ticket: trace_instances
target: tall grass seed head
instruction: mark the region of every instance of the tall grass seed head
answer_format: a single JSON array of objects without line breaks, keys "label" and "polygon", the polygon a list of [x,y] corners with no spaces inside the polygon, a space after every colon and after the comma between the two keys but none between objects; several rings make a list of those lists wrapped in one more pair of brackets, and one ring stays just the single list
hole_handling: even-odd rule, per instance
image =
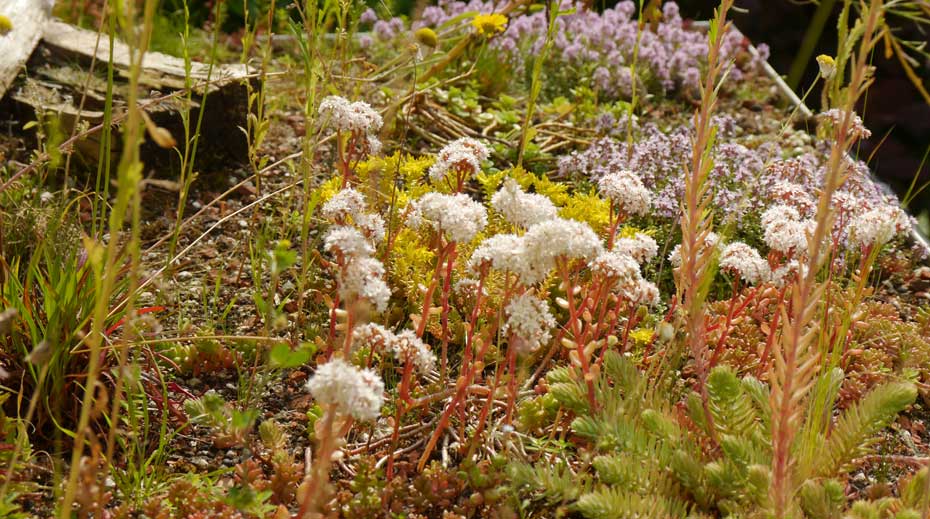
[{"label": "tall grass seed head", "polygon": [[311,394],[320,404],[335,405],[339,413],[350,415],[361,421],[372,421],[378,417],[383,403],[384,384],[379,375],[372,370],[356,368],[339,358],[335,358],[319,366],[316,371],[309,379],[306,386]]}]

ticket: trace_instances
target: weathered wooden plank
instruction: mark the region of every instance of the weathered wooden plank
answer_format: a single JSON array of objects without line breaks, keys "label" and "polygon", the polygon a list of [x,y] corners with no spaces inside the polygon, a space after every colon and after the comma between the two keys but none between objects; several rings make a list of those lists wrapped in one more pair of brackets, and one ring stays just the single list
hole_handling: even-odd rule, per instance
[{"label": "weathered wooden plank", "polygon": [[[49,18],[43,27],[41,39],[24,65],[30,72],[18,76],[9,87],[8,97],[0,104],[0,114],[14,120],[27,121],[50,116],[56,118],[62,131],[69,133],[80,123],[84,128],[102,123],[107,86],[104,74],[110,57],[110,44],[108,35],[80,28]],[[194,121],[205,108],[198,162],[205,165],[216,160],[245,160],[247,144],[239,126],[244,126],[247,111],[246,88],[247,69],[242,65],[219,64],[210,69],[209,64],[192,62],[191,76],[194,93],[189,106]],[[184,135],[180,112],[186,105],[184,60],[157,52],[148,52],[143,59],[143,70],[139,80],[139,100],[152,120],[179,138]],[[129,85],[127,80],[130,64],[129,46],[117,39],[113,44],[113,63],[116,70],[113,87],[114,114],[124,112]],[[142,149],[149,163],[170,162],[176,160],[176,152],[161,149],[147,139]],[[77,142],[75,148],[81,156],[91,162],[97,161],[99,135],[93,135]],[[110,148],[118,154],[120,144],[116,138]],[[95,60],[93,74],[89,73],[91,62]],[[163,101],[155,101],[169,94],[175,94]]]},{"label": "weathered wooden plank", "polygon": [[[42,38],[45,45],[67,54],[75,54],[87,57],[96,56],[99,63],[106,64],[109,58],[109,41],[107,35],[101,35],[99,45],[96,32],[84,29],[55,20],[51,20],[46,24]],[[179,89],[184,87],[185,69],[183,59],[157,52],[147,52],[143,59],[143,66],[146,76],[161,75],[166,87]],[[230,82],[240,80],[247,75],[246,67],[240,64],[215,66],[210,74],[209,64],[198,62],[191,62],[191,75],[195,83],[206,81],[209,75],[212,90]],[[118,40],[113,43],[113,63],[117,69],[128,69],[130,65],[130,49],[125,42]]]},{"label": "weathered wooden plank", "polygon": [[50,2],[43,0],[0,0],[0,14],[7,18],[13,27],[4,34],[0,29],[0,99],[19,73],[44,33],[44,27],[48,20],[48,10]]}]

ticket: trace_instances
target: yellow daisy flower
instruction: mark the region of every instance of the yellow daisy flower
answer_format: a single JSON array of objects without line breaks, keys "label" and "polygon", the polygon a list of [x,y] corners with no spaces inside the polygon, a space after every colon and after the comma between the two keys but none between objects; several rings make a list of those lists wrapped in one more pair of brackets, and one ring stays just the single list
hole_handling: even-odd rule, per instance
[{"label": "yellow daisy flower", "polygon": [[507,17],[501,14],[493,13],[495,14],[479,14],[474,17],[471,24],[476,28],[477,33],[482,36],[490,37],[498,33],[503,32],[508,21]]}]

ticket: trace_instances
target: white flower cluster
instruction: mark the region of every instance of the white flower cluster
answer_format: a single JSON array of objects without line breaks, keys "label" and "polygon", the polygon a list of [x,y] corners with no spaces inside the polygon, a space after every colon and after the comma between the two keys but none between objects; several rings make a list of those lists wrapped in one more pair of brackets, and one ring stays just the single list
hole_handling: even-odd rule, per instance
[{"label": "white flower cluster", "polygon": [[381,242],[385,236],[385,223],[382,217],[375,213],[362,213],[354,217],[355,226],[371,241],[376,244]]},{"label": "white flower cluster", "polygon": [[591,260],[603,252],[603,246],[600,239],[587,224],[579,221],[558,218],[533,225],[523,237],[525,261],[521,262],[519,274],[524,283],[532,284],[542,280],[555,267],[557,258]]},{"label": "white flower cluster", "polygon": [[347,299],[357,297],[366,300],[374,306],[379,313],[385,311],[391,294],[390,290],[383,278],[385,271],[383,264],[377,259],[366,256],[359,256],[351,259],[344,267],[338,276],[338,286],[340,298]]},{"label": "white flower cluster", "polygon": [[368,229],[360,229],[347,225],[336,225],[330,228],[324,239],[324,250],[336,256],[341,268],[337,276],[339,294],[342,299],[349,299],[355,296],[367,300],[380,312],[386,309],[391,292],[383,278],[385,271],[383,264],[372,256],[375,250],[371,242],[383,238],[383,221],[376,215],[371,215],[360,212],[364,205],[352,190],[346,189],[334,197],[336,201],[323,209],[328,216],[345,220],[349,215],[356,219],[356,223],[368,221]]},{"label": "white flower cluster", "polygon": [[366,421],[374,420],[379,416],[383,401],[384,384],[378,374],[368,369],[359,369],[336,357],[325,364],[320,365],[307,382],[307,389],[320,404],[335,405],[339,413],[350,415],[359,420]]},{"label": "white flower cluster", "polygon": [[805,265],[795,259],[792,259],[781,266],[771,271],[771,280],[774,285],[781,288],[798,277],[796,276],[804,275],[806,271]]},{"label": "white flower cluster", "polygon": [[653,306],[659,303],[660,296],[658,289],[655,285],[642,277],[637,259],[623,251],[618,251],[617,249],[600,254],[589,265],[593,273],[603,276],[610,285],[612,290],[626,300]]},{"label": "white flower cluster", "polygon": [[813,231],[814,221],[806,219],[802,219],[796,208],[786,205],[775,205],[766,210],[761,217],[761,223],[764,230],[763,239],[770,248],[788,255],[804,255],[808,245],[807,234]]},{"label": "white flower cluster", "polygon": [[771,278],[771,271],[768,262],[762,258],[756,249],[742,242],[732,242],[725,247],[722,253],[719,265],[722,270],[728,270],[736,273],[744,281],[750,284],[756,284],[765,282]]},{"label": "white flower cluster", "polygon": [[627,215],[646,215],[652,202],[652,194],[643,184],[639,176],[628,170],[621,170],[603,176],[598,182],[600,192],[617,206],[620,211]]},{"label": "white flower cluster", "polygon": [[768,190],[767,196],[771,199],[779,203],[791,206],[798,210],[801,215],[811,215],[815,212],[817,201],[805,187],[798,183],[782,180],[774,183]]},{"label": "white flower cluster", "polygon": [[[682,263],[681,252],[681,244],[676,244],[668,256],[669,261],[674,268],[680,268]],[[704,238],[702,252],[707,249],[712,249],[717,248],[720,244],[720,239],[718,235],[711,231]]]},{"label": "white flower cluster", "polygon": [[486,239],[479,244],[473,252],[467,266],[474,272],[479,271],[482,265],[488,263],[494,270],[517,273],[521,271],[521,263],[525,262],[525,250],[522,237],[512,234],[497,234]]},{"label": "white flower cluster", "polygon": [[638,232],[631,238],[620,238],[615,241],[614,246],[612,250],[626,254],[632,257],[640,264],[647,263],[657,256],[658,248],[657,242],[650,236],[643,233]]},{"label": "white flower cluster", "polygon": [[363,195],[350,186],[340,191],[324,204],[320,212],[324,217],[345,225],[351,221],[372,243],[377,244],[385,237],[385,224],[383,218],[375,213],[366,213],[366,204]]},{"label": "white flower cluster", "polygon": [[411,362],[422,373],[427,373],[433,369],[437,357],[431,352],[426,344],[411,330],[405,330],[397,334],[376,323],[370,323],[355,328],[353,332],[353,345],[357,347],[362,344],[370,345],[373,349],[380,348],[390,353],[401,363]]},{"label": "white flower cluster", "polygon": [[482,265],[488,264],[496,270],[514,273],[518,275],[523,283],[529,285],[543,280],[555,266],[556,258],[580,259],[591,260],[604,250],[600,240],[587,224],[578,221],[556,218],[533,225],[522,237],[512,234],[500,234],[487,238],[475,249],[467,265],[473,271],[478,271]]},{"label": "white flower cluster", "polygon": [[550,330],[556,326],[556,322],[545,301],[529,294],[525,293],[513,297],[505,309],[508,318],[504,325],[503,332],[512,334],[513,340],[511,346],[516,348],[519,353],[523,354],[532,352],[548,342],[551,337]]},{"label": "white flower cluster", "polygon": [[364,213],[366,209],[366,203],[363,195],[352,187],[348,187],[338,192],[323,205],[321,212],[323,217],[339,222],[346,222],[350,217],[354,218],[358,215]]},{"label": "white flower cluster", "polygon": [[459,193],[451,195],[433,192],[429,192],[411,203],[411,211],[408,215],[407,222],[411,227],[418,229],[427,224],[439,232],[444,232],[448,240],[461,243],[468,242],[487,225],[487,214],[483,205],[473,200],[467,195]]},{"label": "white flower cluster", "polygon": [[[473,301],[477,298],[480,285],[479,280],[472,278],[462,278],[454,283],[453,287],[453,293],[458,297],[466,300]],[[482,287],[481,290],[481,294],[484,295],[488,292]]]},{"label": "white flower cluster", "polygon": [[[848,114],[851,118],[849,134],[854,139],[868,139],[871,135],[871,131],[866,128],[861,118],[855,113]],[[824,120],[828,121],[836,128],[843,124],[844,120],[847,116],[847,111],[840,109],[834,108],[821,113],[819,117]]]},{"label": "white flower cluster", "polygon": [[510,223],[518,227],[527,228],[537,223],[557,218],[557,210],[553,203],[546,197],[540,194],[524,192],[515,180],[508,178],[500,189],[491,197],[491,206]]},{"label": "white flower cluster", "polygon": [[486,145],[476,139],[465,137],[456,140],[443,147],[438,154],[434,163],[429,169],[429,177],[435,181],[442,180],[451,172],[465,173],[467,178],[481,171],[481,163],[489,157],[490,152]]},{"label": "white flower cluster", "polygon": [[622,252],[614,251],[609,251],[601,254],[594,259],[590,264],[591,271],[595,273],[610,279],[614,282],[617,287],[630,289],[637,284],[641,277],[639,265],[633,257]]},{"label": "white flower cluster", "polygon": [[906,213],[898,207],[888,206],[882,206],[857,215],[850,223],[850,234],[849,238],[851,246],[863,248],[871,246],[880,247],[899,234],[907,231],[910,227],[910,220]]},{"label": "white flower cluster", "polygon": [[637,303],[655,307],[660,301],[660,293],[658,287],[653,283],[644,279],[640,279],[636,286],[631,289],[626,295],[629,300],[639,302]]},{"label": "white flower cluster", "polygon": [[329,124],[340,131],[350,131],[370,134],[379,131],[383,123],[380,114],[364,101],[351,102],[341,96],[328,96],[320,102],[319,111],[320,116],[329,116]]},{"label": "white flower cluster", "polygon": [[351,259],[361,257],[368,257],[374,253],[374,248],[358,229],[341,224],[330,228],[324,239],[324,250],[333,254],[341,255],[343,260],[351,261]]}]

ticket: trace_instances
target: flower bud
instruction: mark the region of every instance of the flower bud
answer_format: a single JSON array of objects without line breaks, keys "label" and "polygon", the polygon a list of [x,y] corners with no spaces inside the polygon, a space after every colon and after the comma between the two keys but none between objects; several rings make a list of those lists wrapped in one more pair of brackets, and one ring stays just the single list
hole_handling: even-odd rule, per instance
[{"label": "flower bud", "polygon": [[421,44],[431,48],[436,48],[439,43],[438,35],[430,27],[424,27],[415,31],[415,39]]},{"label": "flower bud", "polygon": [[836,72],[836,64],[834,58],[825,54],[821,54],[816,58],[819,68],[821,77],[826,80],[832,79]]}]

